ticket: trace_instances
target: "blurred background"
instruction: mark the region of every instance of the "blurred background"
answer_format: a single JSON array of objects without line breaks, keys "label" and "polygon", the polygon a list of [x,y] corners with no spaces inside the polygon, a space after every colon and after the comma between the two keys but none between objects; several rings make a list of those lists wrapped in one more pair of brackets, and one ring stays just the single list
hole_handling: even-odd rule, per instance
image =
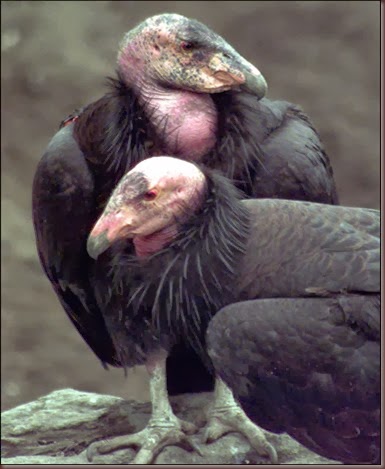
[{"label": "blurred background", "polygon": [[306,1],[219,1],[94,1],[3,1],[1,5],[2,93],[1,145],[2,155],[2,286],[1,401],[3,410],[31,400],[55,389],[67,387],[146,400],[148,396],[147,380],[143,368],[134,369],[126,380],[121,370],[104,371],[67,318],[43,273],[38,262],[31,219],[31,186],[36,165],[50,139],[56,131],[61,120],[75,109],[104,94],[105,76],[114,74],[117,45],[123,34],[148,16],[164,12],[175,12],[201,20],[224,37],[243,55],[260,69],[268,81],[270,98],[283,99],[300,104],[311,117],[322,138],[334,169],[342,204],[378,208],[380,194],[380,1]]}]

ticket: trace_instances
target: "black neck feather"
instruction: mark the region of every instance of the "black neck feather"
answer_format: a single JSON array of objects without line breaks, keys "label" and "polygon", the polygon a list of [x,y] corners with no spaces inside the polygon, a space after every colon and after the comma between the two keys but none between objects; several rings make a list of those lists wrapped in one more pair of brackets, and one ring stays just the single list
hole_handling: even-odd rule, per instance
[{"label": "black neck feather", "polygon": [[112,191],[122,176],[139,162],[150,156],[151,141],[149,137],[149,131],[150,125],[133,91],[126,86],[118,75],[118,79],[108,78],[110,91],[96,102],[91,104],[84,109],[75,123],[74,135],[92,170],[96,183],[99,195],[98,206],[103,207]]},{"label": "black neck feather", "polygon": [[[161,148],[165,135],[161,132],[158,136],[151,123],[152,114],[146,113],[133,90],[126,85],[118,74],[117,78],[108,78],[110,91],[98,101],[84,108],[75,123],[74,134],[79,145],[92,169],[100,195],[99,206],[104,206],[106,199],[122,176],[139,162],[151,156],[151,152],[154,147]],[[230,179],[248,196],[252,196],[257,172],[263,171],[263,151],[257,142],[262,142],[267,135],[257,134],[269,129],[267,125],[258,125],[258,121],[263,119],[263,114],[256,99],[249,95],[242,93],[227,92],[211,95],[218,110],[219,120],[217,142],[213,150],[203,157],[202,163],[208,167],[217,169]]]},{"label": "black neck feather", "polygon": [[256,175],[265,169],[264,162],[264,152],[258,142],[263,142],[270,130],[266,122],[261,123],[265,118],[259,103],[256,98],[246,93],[231,91],[212,95],[218,111],[219,122],[218,127],[218,136],[216,145],[212,151],[203,158],[202,162],[209,167],[219,169],[223,174],[234,182],[239,189],[243,191],[245,195],[251,197],[255,195],[254,191]]},{"label": "black neck feather", "polygon": [[246,242],[249,232],[249,214],[240,201],[240,194],[227,179],[209,170],[204,170],[207,177],[207,197],[200,210],[191,216],[188,221],[180,225],[179,234],[168,246],[145,259],[138,259],[135,254],[123,255],[119,252],[112,261],[113,283],[125,297],[124,315],[146,321],[156,337],[166,336],[170,345],[186,340],[199,354],[204,354],[204,336],[209,319],[222,307],[237,300],[237,293],[234,288],[239,264],[245,251]]}]

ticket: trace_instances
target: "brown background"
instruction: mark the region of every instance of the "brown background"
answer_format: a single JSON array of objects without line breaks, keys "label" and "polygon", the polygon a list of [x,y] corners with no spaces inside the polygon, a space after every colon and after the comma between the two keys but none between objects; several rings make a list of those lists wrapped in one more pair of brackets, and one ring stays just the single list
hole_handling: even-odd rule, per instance
[{"label": "brown background", "polygon": [[221,34],[242,54],[259,68],[268,80],[270,97],[281,98],[300,104],[312,118],[322,136],[334,168],[342,204],[379,208],[379,172],[380,150],[379,120],[380,42],[380,2],[171,2],[109,2],[70,2],[6,1],[2,3],[2,333],[2,408],[6,409],[33,399],[54,389],[67,387],[142,399],[149,397],[143,369],[135,370],[126,381],[120,370],[104,371],[66,317],[42,272],[37,259],[31,222],[31,184],[36,164],[59,123],[69,113],[104,93],[104,76],[113,74],[116,48],[123,33],[148,16],[162,12],[176,12],[199,19]]}]

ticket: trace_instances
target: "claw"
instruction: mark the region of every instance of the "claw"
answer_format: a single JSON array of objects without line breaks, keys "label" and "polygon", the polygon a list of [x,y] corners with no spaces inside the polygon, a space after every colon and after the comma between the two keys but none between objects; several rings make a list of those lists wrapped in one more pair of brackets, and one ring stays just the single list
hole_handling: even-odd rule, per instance
[{"label": "claw", "polygon": [[184,433],[188,435],[191,435],[197,433],[198,429],[198,427],[194,424],[191,422],[186,421],[178,419],[181,425],[181,428]]},{"label": "claw", "polygon": [[169,446],[174,445],[190,451],[194,449],[194,446],[190,439],[180,430],[174,428],[156,432],[153,438],[148,438],[132,462],[132,464],[150,464],[155,459],[165,446]]},{"label": "claw", "polygon": [[216,417],[212,416],[208,424],[205,429],[204,433],[203,438],[204,443],[211,443],[217,440],[221,437],[230,432],[234,431],[234,429],[220,421],[220,419]]},{"label": "claw", "polygon": [[225,411],[221,410],[219,414],[215,414],[215,408],[212,412],[204,434],[204,443],[210,443],[215,441],[225,434],[232,432],[238,432],[242,434],[247,438],[251,445],[260,455],[269,457],[272,463],[277,463],[278,459],[275,448],[268,442],[263,432],[252,422],[248,418],[239,407],[230,407]]},{"label": "claw", "polygon": [[148,357],[146,365],[150,375],[150,390],[152,406],[152,415],[146,427],[141,431],[137,433],[124,436],[116,437],[107,441],[101,441],[91,444],[88,448],[86,453],[88,461],[92,461],[95,455],[110,453],[118,449],[134,447],[140,448],[131,464],[150,464],[166,446],[174,445],[179,446],[188,451],[196,451],[201,457],[202,454],[198,446],[191,440],[189,436],[197,432],[198,428],[192,423],[181,420],[174,414],[168,398],[166,379],[166,359],[167,355],[163,350],[159,350]]},{"label": "claw", "polygon": [[181,447],[187,451],[195,451],[199,456],[203,457],[203,454],[199,446],[191,439],[187,437],[184,439],[185,440],[180,442],[180,447]]},{"label": "claw", "polygon": [[93,442],[87,447],[86,452],[86,457],[88,462],[92,462],[94,458],[98,453],[99,455],[98,446],[96,442]]},{"label": "claw", "polygon": [[[95,456],[100,455],[107,454],[117,450],[127,448],[133,446],[133,447],[138,446],[135,442],[127,442],[131,435],[127,436],[128,437],[122,436],[113,438],[109,440],[103,441],[98,441],[91,443],[88,447],[86,451],[86,456],[88,461],[92,462]],[[137,435],[142,432],[139,432]]]},{"label": "claw", "polygon": [[144,429],[137,433],[131,435],[121,436],[105,441],[99,441],[91,444],[87,449],[86,455],[89,462],[92,462],[95,456],[110,453],[120,449],[132,447],[136,448],[141,447],[131,464],[150,464],[166,446],[176,445],[188,451],[195,451],[202,457],[201,449],[193,442],[189,436],[197,431],[197,427],[194,424],[177,419],[176,424],[169,426],[161,426],[151,423]]},{"label": "claw", "polygon": [[215,441],[224,435],[230,432],[238,432],[245,436],[252,446],[260,455],[269,457],[272,464],[278,463],[278,458],[276,450],[267,440],[262,430],[249,419],[234,399],[231,391],[221,380],[217,379],[216,384],[213,406],[209,413],[208,423],[204,432],[204,443],[210,443]]}]

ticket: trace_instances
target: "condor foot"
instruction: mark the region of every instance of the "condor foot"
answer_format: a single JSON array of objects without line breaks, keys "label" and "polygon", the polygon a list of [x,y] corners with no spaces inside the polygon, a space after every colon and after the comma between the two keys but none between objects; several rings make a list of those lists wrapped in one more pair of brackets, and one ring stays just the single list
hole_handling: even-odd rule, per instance
[{"label": "condor foot", "polygon": [[238,432],[245,436],[251,445],[260,455],[269,457],[272,464],[278,463],[278,459],[276,450],[267,440],[262,430],[249,419],[235,400],[230,389],[219,379],[217,379],[214,397],[214,401],[211,409],[208,414],[208,421],[205,429],[203,438],[205,443],[209,443],[215,441],[225,434],[232,432]]},{"label": "condor foot", "polygon": [[197,429],[194,424],[176,418],[174,422],[150,421],[146,428],[137,433],[129,435],[116,437],[107,441],[95,442],[90,445],[87,450],[87,458],[90,463],[96,455],[108,454],[117,450],[132,447],[140,449],[134,459],[130,464],[150,464],[165,447],[173,445],[181,447],[186,450],[191,451],[196,450],[198,454],[202,455],[201,451],[189,436],[197,431]]},{"label": "condor foot", "polygon": [[269,457],[272,464],[276,464],[278,460],[276,450],[267,440],[262,430],[253,423],[244,413],[240,407],[232,407],[230,408],[214,409],[210,413],[209,418],[204,435],[204,443],[210,443],[215,441],[225,434],[232,432],[238,432],[245,436],[252,446],[260,455]]}]

